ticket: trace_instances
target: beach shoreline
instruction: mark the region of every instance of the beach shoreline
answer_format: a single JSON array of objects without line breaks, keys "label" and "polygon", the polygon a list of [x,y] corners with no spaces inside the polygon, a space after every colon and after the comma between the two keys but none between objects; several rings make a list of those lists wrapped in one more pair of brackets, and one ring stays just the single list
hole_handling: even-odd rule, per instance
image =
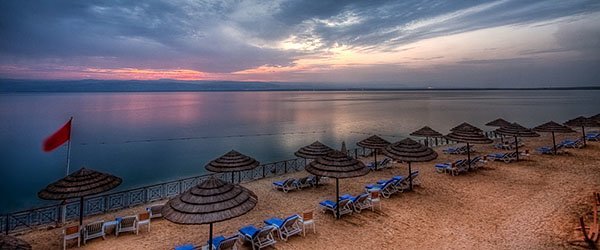
[{"label": "beach shoreline", "polygon": [[[600,142],[590,142],[584,149],[570,149],[566,155],[555,156],[541,155],[532,151],[537,147],[549,144],[549,136],[545,135],[539,138],[524,140],[531,155],[518,163],[488,162],[483,169],[456,176],[436,173],[433,164],[441,162],[449,162],[466,156],[442,154],[440,147],[436,149],[440,154],[439,158],[431,162],[413,164],[413,170],[419,170],[422,186],[410,192],[395,195],[382,201],[383,209],[344,216],[338,221],[329,213],[322,214],[317,207],[319,201],[332,198],[335,194],[335,184],[331,181],[324,186],[285,193],[271,189],[271,182],[291,177],[299,177],[308,175],[303,171],[241,184],[258,194],[259,202],[255,209],[241,217],[215,224],[215,235],[232,235],[240,228],[249,224],[262,226],[262,221],[274,216],[282,217],[308,210],[315,210],[317,233],[307,232],[306,237],[296,236],[285,242],[280,239],[274,246],[278,249],[363,249],[367,248],[404,249],[442,248],[447,249],[504,249],[508,248],[541,249],[574,248],[569,242],[577,239],[578,235],[573,229],[577,227],[578,218],[591,210],[591,193],[600,190]],[[188,243],[201,244],[207,240],[208,225],[178,225],[162,219],[152,220],[152,231],[148,232],[144,227],[138,235],[128,234],[117,237],[109,235],[106,240],[96,239],[89,242],[84,249],[171,249],[177,245]],[[340,194],[357,194],[363,191],[364,185],[399,174],[406,175],[407,169],[406,164],[396,163],[392,168],[373,172],[363,177],[340,180]],[[19,237],[31,243],[34,249],[54,249],[62,247],[61,228],[47,230],[41,229],[20,234]],[[102,215],[86,217],[85,222],[90,222],[143,212],[145,205]],[[490,145],[476,145],[477,155],[503,151],[494,148]],[[574,134],[566,136],[561,135],[557,140],[575,137]],[[240,249],[249,249],[249,245],[245,245]]]}]

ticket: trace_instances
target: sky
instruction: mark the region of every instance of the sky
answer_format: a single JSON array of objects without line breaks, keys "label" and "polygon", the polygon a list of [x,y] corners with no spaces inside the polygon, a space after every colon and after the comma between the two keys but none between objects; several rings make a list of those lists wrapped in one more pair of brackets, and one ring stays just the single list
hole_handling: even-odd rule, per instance
[{"label": "sky", "polygon": [[275,0],[224,1],[220,0],[81,1],[63,0],[48,1],[5,0],[0,2],[0,78],[23,79],[93,79],[142,80],[165,79],[300,82],[327,84],[346,84],[365,87],[533,87],[600,86],[600,0],[586,0],[413,1]]}]

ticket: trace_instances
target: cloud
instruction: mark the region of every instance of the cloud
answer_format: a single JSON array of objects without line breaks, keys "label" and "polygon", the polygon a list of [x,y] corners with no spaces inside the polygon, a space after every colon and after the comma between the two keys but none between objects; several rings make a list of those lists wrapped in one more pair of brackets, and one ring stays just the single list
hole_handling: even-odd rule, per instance
[{"label": "cloud", "polygon": [[[331,51],[342,48],[346,51],[396,55],[415,51],[414,43],[428,39],[443,37],[502,26],[544,26],[560,27],[555,33],[556,45],[549,48],[522,47],[514,58],[471,58],[456,62],[461,65],[498,65],[503,68],[505,64],[536,62],[538,56],[574,51],[581,54],[581,61],[600,57],[598,19],[591,20],[584,26],[568,25],[572,21],[600,13],[600,2],[593,0],[569,1],[552,0],[536,1],[507,0],[493,1],[388,1],[328,0],[316,1],[286,0],[264,1],[257,0],[235,1],[205,0],[199,1],[185,0],[173,1],[161,0],[139,1],[33,1],[18,1],[0,1],[0,65],[4,65],[0,77],[8,75],[10,67],[49,72],[76,68],[105,69],[109,72],[123,72],[118,69],[141,69],[153,72],[173,72],[177,70],[189,70],[206,74],[238,76],[235,72],[250,72],[254,69],[285,67],[303,69],[295,73],[278,71],[283,79],[287,73],[290,79],[301,78],[306,81],[336,80],[325,76],[327,70],[306,72],[307,67],[295,67],[305,59],[322,60],[311,65],[325,65],[323,69],[334,70],[339,68],[326,63],[338,54]],[[370,65],[364,69],[388,74],[385,78],[391,80],[397,75],[387,69],[397,67],[390,65]],[[418,61],[435,61],[448,58],[442,55],[411,56],[403,57]],[[503,48],[489,48],[490,54]],[[364,70],[363,75],[376,76]]]}]

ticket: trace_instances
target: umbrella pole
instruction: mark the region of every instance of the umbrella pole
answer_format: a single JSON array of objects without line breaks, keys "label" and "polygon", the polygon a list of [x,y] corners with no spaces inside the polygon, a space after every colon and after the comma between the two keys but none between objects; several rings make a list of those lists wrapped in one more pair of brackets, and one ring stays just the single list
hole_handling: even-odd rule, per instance
[{"label": "umbrella pole", "polygon": [[84,207],[84,197],[82,197],[84,196],[80,197],[80,218],[79,223],[80,227],[82,226]]},{"label": "umbrella pole", "polygon": [[377,160],[377,149],[373,149],[376,150],[373,152],[375,152],[374,154],[375,170],[377,170],[378,163]]},{"label": "umbrella pole", "polygon": [[586,144],[586,141],[585,128],[586,127],[582,126],[582,135],[584,146],[585,148]]},{"label": "umbrella pole", "polygon": [[470,153],[470,145],[467,141],[466,146],[467,144],[467,148],[468,164],[468,169],[471,170],[471,166]]},{"label": "umbrella pole", "polygon": [[519,145],[518,144],[518,140],[517,136],[514,136],[515,140],[516,152],[516,158],[518,162],[519,160],[519,153],[518,149]]},{"label": "umbrella pole", "polygon": [[558,154],[557,153],[557,149],[555,141],[555,133],[553,132],[551,132],[552,134],[553,143],[554,155]]},{"label": "umbrella pole", "polygon": [[209,248],[207,249],[212,250],[213,248],[213,223],[209,223],[209,239],[208,244],[209,242],[208,246]]},{"label": "umbrella pole", "polygon": [[231,172],[231,183],[234,184],[234,172]]},{"label": "umbrella pole", "polygon": [[429,137],[425,137],[425,146],[428,146],[429,142]]},{"label": "umbrella pole", "polygon": [[411,163],[409,160],[408,164],[409,170],[409,181],[410,187],[409,185],[409,190],[412,191],[413,186],[412,171],[411,167]]},{"label": "umbrella pole", "polygon": [[336,178],[336,211],[337,209],[336,215],[336,219],[338,219],[340,218],[339,201],[339,180],[340,179]]}]

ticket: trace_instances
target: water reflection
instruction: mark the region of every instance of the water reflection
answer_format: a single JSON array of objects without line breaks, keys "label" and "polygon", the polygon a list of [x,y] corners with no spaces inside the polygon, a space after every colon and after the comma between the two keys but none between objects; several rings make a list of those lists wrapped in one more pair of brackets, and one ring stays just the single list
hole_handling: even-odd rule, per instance
[{"label": "water reflection", "polygon": [[0,191],[3,195],[0,213],[40,204],[35,193],[50,182],[63,176],[66,152],[64,147],[48,154],[41,151],[41,142],[71,116],[75,116],[73,132],[72,169],[86,165],[98,170],[112,173],[125,179],[120,189],[135,187],[204,173],[203,165],[233,148],[264,163],[291,158],[297,149],[318,140],[338,149],[343,139],[351,147],[369,134],[380,134],[389,141],[395,141],[426,124],[442,133],[465,120],[484,129],[486,122],[501,117],[531,127],[550,120],[563,121],[579,115],[592,115],[598,112],[600,91],[410,91],[406,92],[245,92],[157,93],[6,94],[0,95],[0,137],[4,143],[0,144],[0,174],[6,181],[0,182]]}]

